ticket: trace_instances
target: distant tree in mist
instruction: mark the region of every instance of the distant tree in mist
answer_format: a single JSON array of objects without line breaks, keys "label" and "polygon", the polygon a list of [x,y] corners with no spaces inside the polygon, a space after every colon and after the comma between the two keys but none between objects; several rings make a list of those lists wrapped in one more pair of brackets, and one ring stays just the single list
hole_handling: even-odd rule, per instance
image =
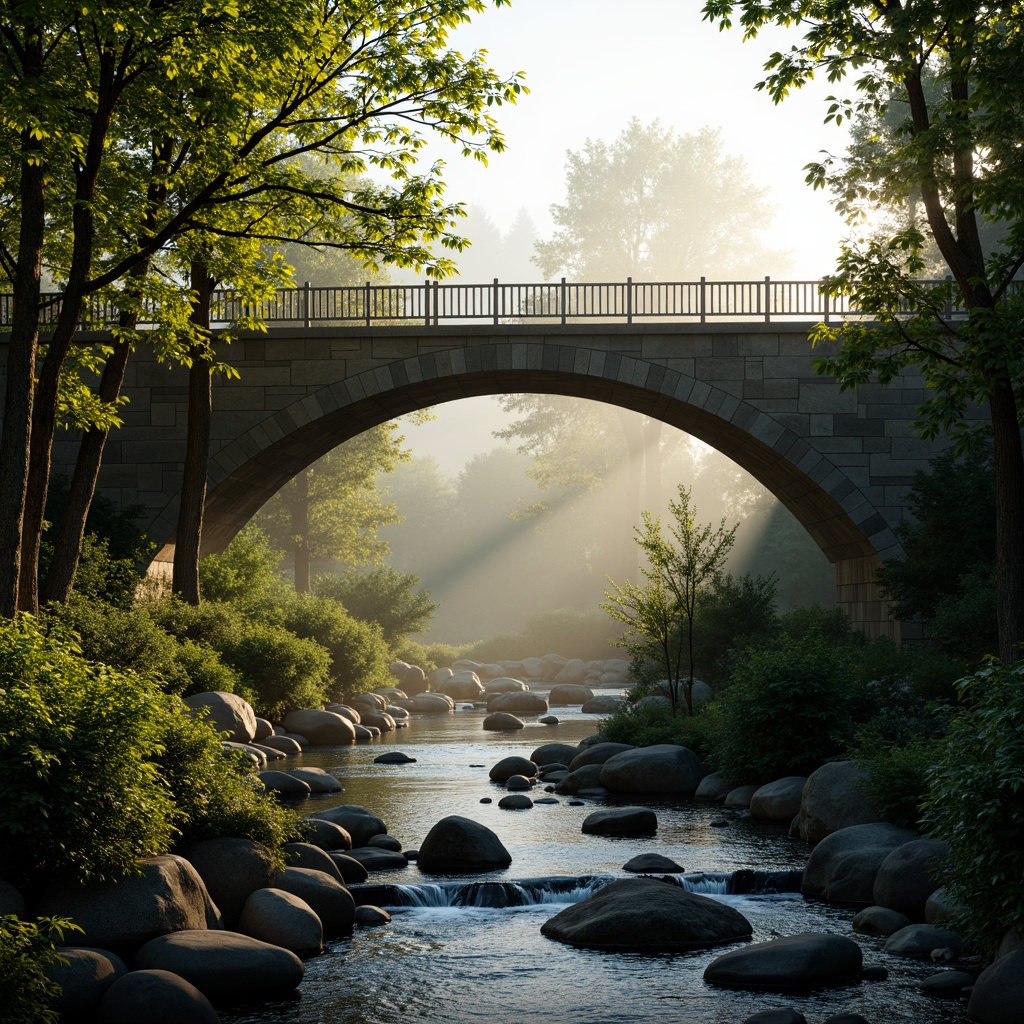
[{"label": "distant tree in mist", "polygon": [[458,268],[459,280],[466,283],[489,282],[496,277],[505,282],[528,282],[537,278],[537,272],[532,262],[532,256],[537,237],[536,228],[526,209],[520,209],[508,231],[503,234],[485,209],[471,205],[467,211],[467,216],[459,225],[460,231],[471,244],[453,256]]},{"label": "distant tree in mist", "polygon": [[743,159],[726,154],[718,132],[709,128],[680,137],[657,121],[645,125],[634,117],[614,141],[588,139],[581,151],[567,151],[565,202],[550,207],[557,229],[550,239],[536,243],[535,263],[548,278],[561,272],[578,280],[620,281],[628,277],[650,280],[694,280],[700,277],[741,278],[778,274],[789,266],[789,255],[764,244],[761,234],[773,217],[767,190],[752,183]]}]

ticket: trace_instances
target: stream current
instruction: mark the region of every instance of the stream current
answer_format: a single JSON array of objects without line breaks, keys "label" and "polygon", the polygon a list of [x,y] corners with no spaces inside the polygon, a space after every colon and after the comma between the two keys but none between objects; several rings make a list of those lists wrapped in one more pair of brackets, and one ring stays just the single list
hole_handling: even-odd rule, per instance
[{"label": "stream current", "polygon": [[[540,725],[533,715],[518,732],[483,732],[484,710],[460,703],[452,716],[413,716],[408,727],[355,747],[315,748],[276,767],[318,766],[338,776],[346,792],[312,796],[299,806],[305,815],[343,803],[363,805],[380,816],[405,849],[415,849],[435,822],[452,813],[472,818],[495,831],[513,858],[509,869],[468,876],[426,875],[415,866],[371,874],[372,900],[394,916],[386,927],[357,928],[351,937],[330,942],[324,955],[307,960],[299,999],[220,1010],[223,1024],[569,1024],[738,1024],[758,1010],[792,1005],[814,1024],[840,1012],[859,1012],[872,1024],[966,1024],[964,1001],[938,1001],[918,993],[919,982],[939,969],[934,964],[894,957],[882,952],[883,939],[852,932],[853,910],[804,900],[797,889],[809,847],[787,835],[786,827],[757,822],[715,806],[684,799],[622,799],[655,809],[659,827],[654,837],[610,838],[582,834],[582,818],[615,798],[570,805],[571,797],[517,811],[497,807],[505,788],[488,780],[490,766],[510,754],[526,756],[545,742],[575,743],[596,731],[597,717],[572,708],[552,708],[559,725]],[[754,942],[810,931],[841,933],[861,943],[865,963],[888,968],[888,980],[817,992],[776,994],[718,989],[703,982],[704,967],[730,946],[673,955],[640,955],[582,950],[542,937],[540,927],[565,905],[586,898],[612,878],[630,876],[621,867],[636,854],[660,852],[686,869],[676,883],[732,905],[752,922]],[[404,765],[374,764],[376,756],[396,748],[418,760]],[[537,786],[531,799],[555,796]]]}]

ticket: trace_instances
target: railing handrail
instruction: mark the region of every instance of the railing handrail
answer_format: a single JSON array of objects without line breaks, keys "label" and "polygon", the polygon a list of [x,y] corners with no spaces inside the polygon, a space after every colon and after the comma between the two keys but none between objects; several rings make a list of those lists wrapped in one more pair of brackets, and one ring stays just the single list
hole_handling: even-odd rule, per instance
[{"label": "railing handrail", "polygon": [[[268,324],[297,324],[306,328],[321,324],[415,323],[429,328],[460,321],[499,324],[536,320],[562,324],[581,320],[682,322],[748,318],[765,323],[810,318],[827,322],[836,317],[864,315],[844,296],[831,296],[823,289],[828,280],[775,280],[771,279],[710,281],[703,277],[696,281],[644,282],[629,278],[624,282],[577,282],[573,281],[502,283],[496,278],[486,283],[439,282],[428,279],[421,284],[363,284],[314,287],[308,283],[276,290],[271,298],[248,304],[235,298],[230,288],[214,290],[210,321],[216,326],[232,324],[243,317],[256,317]],[[91,298],[83,311],[82,328],[103,330],[115,324],[119,313],[114,301]],[[966,315],[951,278],[918,280],[923,287],[948,289],[943,314],[950,319]],[[55,324],[60,306],[61,292],[43,294],[39,322],[44,326]],[[0,293],[0,329],[10,324],[12,295]],[[137,323],[144,328],[158,324],[158,308],[150,306]]]}]

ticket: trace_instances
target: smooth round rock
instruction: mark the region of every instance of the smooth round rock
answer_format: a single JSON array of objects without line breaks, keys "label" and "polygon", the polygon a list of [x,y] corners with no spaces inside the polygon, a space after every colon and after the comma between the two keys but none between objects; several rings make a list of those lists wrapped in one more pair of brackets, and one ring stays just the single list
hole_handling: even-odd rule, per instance
[{"label": "smooth round rock", "polygon": [[219,1024],[220,1018],[209,999],[198,988],[174,973],[159,969],[136,969],[117,979],[104,994],[96,1015],[96,1024],[138,1024],[141,1020],[148,1024]]},{"label": "smooth round rock", "polygon": [[658,744],[647,747],[640,747],[617,754],[605,761],[600,777],[600,784],[612,792],[645,793],[676,793],[692,795],[705,774],[705,770],[696,754],[688,748],[673,744]]},{"label": "smooth round rock", "polygon": [[401,764],[416,763],[417,759],[401,751],[390,751],[377,756],[373,762],[377,764]]},{"label": "smooth round rock", "polygon": [[46,968],[46,976],[61,987],[61,993],[52,1006],[67,1018],[92,1017],[106,992],[115,981],[128,973],[128,968],[121,958],[109,951],[87,947],[62,946],[57,950],[65,962],[52,964]]},{"label": "smooth round rock", "polygon": [[920,985],[920,991],[927,995],[940,998],[959,998],[965,989],[974,985],[975,981],[974,976],[964,971],[954,970],[947,970],[925,978]]},{"label": "smooth round rock", "polygon": [[749,803],[751,815],[756,819],[790,823],[799,812],[803,790],[807,780],[802,776],[790,776],[759,787],[752,796]]},{"label": "smooth round rock", "polygon": [[632,858],[623,866],[623,870],[635,873],[684,873],[684,868],[671,859],[660,854],[654,853],[643,853]]},{"label": "smooth round rock", "polygon": [[365,883],[368,878],[368,869],[356,859],[346,853],[334,852],[328,854],[336,868],[340,872],[343,882],[347,885]]},{"label": "smooth round rock", "polygon": [[484,731],[513,731],[525,728],[525,722],[521,719],[510,713],[506,712],[496,712],[486,716],[481,724]]},{"label": "smooth round rock", "polygon": [[523,793],[512,793],[499,800],[498,807],[504,809],[519,810],[528,809],[534,806],[534,801]]},{"label": "smooth round rock", "polygon": [[273,770],[266,770],[258,773],[258,777],[268,791],[279,792],[282,796],[295,797],[306,797],[310,795],[311,789],[307,783],[288,772]]},{"label": "smooth round rock", "polygon": [[302,958],[318,954],[323,948],[323,928],[319,917],[307,903],[298,896],[280,889],[270,887],[252,892],[244,904],[238,923],[238,932],[290,951]]},{"label": "smooth round rock", "polygon": [[459,815],[450,815],[437,822],[430,830],[420,846],[418,864],[421,871],[441,874],[445,873],[482,872],[508,867],[512,858],[495,833],[486,826]]},{"label": "smooth round rock", "polygon": [[363,927],[378,927],[390,923],[392,919],[391,915],[384,909],[368,904],[363,904],[356,907],[356,925]]},{"label": "smooth round rock", "polygon": [[959,955],[962,945],[962,940],[956,932],[924,924],[911,924],[890,935],[884,946],[885,952],[898,956],[921,959],[929,958],[934,950],[945,949],[951,950],[954,958]]},{"label": "smooth round rock", "polygon": [[882,862],[893,850],[916,837],[914,832],[889,824],[880,822],[853,826],[830,833],[812,849],[806,865],[801,886],[803,894],[829,901],[874,905],[873,893],[875,877]]},{"label": "smooth round rock", "polygon": [[401,869],[408,866],[408,861],[400,851],[389,850],[371,846],[357,847],[348,852],[347,856],[359,862],[370,872],[386,870]]},{"label": "smooth round rock", "polygon": [[795,988],[811,988],[841,986],[859,979],[862,969],[862,953],[857,943],[843,936],[813,933],[805,933],[739,948],[721,955],[706,968],[703,978],[709,983],[725,987],[750,988],[765,991],[783,991]]},{"label": "smooth round rock", "polygon": [[205,721],[217,732],[228,732],[230,741],[247,744],[255,738],[257,727],[255,712],[250,704],[237,694],[221,691],[208,691],[190,695],[183,700],[196,716]]},{"label": "smooth round rock", "polygon": [[1024,1003],[1024,949],[1019,949],[996,960],[983,971],[976,981],[969,1000],[967,1009],[969,1019],[976,1024],[1019,1024]]},{"label": "smooth round rock", "polygon": [[313,746],[351,745],[356,741],[355,727],[349,719],[339,714],[325,710],[307,709],[288,712],[284,720],[285,729],[290,733],[298,733],[306,737]]},{"label": "smooth round rock", "polygon": [[593,812],[585,818],[582,824],[582,833],[589,834],[611,836],[653,835],[657,831],[658,823],[656,814],[652,809],[636,806],[606,808]]},{"label": "smooth round rock", "polygon": [[905,927],[911,923],[906,915],[886,907],[872,906],[859,911],[853,918],[852,925],[854,930],[862,933],[889,936]]},{"label": "smooth round rock", "polygon": [[584,746],[580,744],[577,749],[577,753],[567,762],[570,771],[574,771],[587,765],[603,764],[612,756],[635,748],[632,744],[620,743],[609,741],[601,741]]},{"label": "smooth round rock", "polygon": [[350,933],[354,920],[354,900],[347,887],[328,874],[317,870],[298,867],[288,867],[276,873],[273,886],[298,897],[308,904],[321,921],[325,938]]},{"label": "smooth round rock", "polygon": [[514,755],[502,759],[492,766],[489,772],[489,777],[493,782],[505,783],[513,776],[518,775],[531,778],[537,774],[537,765],[529,759]]},{"label": "smooth round rock", "polygon": [[694,794],[695,799],[712,802],[721,800],[736,787],[720,772],[716,772],[703,776]]},{"label": "smooth round rock", "polygon": [[310,815],[311,818],[329,821],[339,825],[350,835],[352,846],[364,846],[371,837],[388,832],[384,821],[364,807],[357,805],[340,805]]},{"label": "smooth round rock", "polygon": [[515,775],[506,780],[505,788],[510,791],[523,791],[532,789],[533,784],[530,778],[520,775]]},{"label": "smooth round rock", "polygon": [[678,952],[738,941],[750,937],[751,925],[736,909],[668,883],[649,878],[616,879],[583,902],[570,905],[547,921],[540,930],[546,936],[578,947],[647,953]]},{"label": "smooth round rock", "polygon": [[794,1008],[786,1007],[768,1009],[757,1013],[744,1019],[743,1024],[807,1024],[805,1016]]},{"label": "smooth round rock", "polygon": [[327,852],[311,843],[286,843],[281,848],[287,865],[321,871],[330,875],[340,882],[345,882],[335,862]]},{"label": "smooth round rock", "polygon": [[949,856],[949,844],[943,840],[929,839],[915,839],[893,850],[882,862],[875,877],[873,892],[875,903],[903,913],[912,921],[924,921],[927,901],[938,886],[942,866]]},{"label": "smooth round rock", "polygon": [[539,768],[544,768],[554,764],[561,764],[566,767],[579,752],[575,745],[558,742],[543,744],[535,749],[531,754],[529,760]]},{"label": "smooth round rock", "polygon": [[308,816],[303,822],[303,830],[306,835],[306,841],[328,852],[339,850],[349,850],[352,846],[352,837],[344,828],[335,822]]}]

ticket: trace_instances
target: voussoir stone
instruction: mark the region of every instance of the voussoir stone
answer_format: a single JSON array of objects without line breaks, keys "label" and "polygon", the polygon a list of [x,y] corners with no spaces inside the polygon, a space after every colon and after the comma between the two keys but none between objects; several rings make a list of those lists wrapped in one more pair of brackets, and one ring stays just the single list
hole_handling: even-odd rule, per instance
[{"label": "voussoir stone", "polygon": [[782,822],[790,822],[799,812],[803,790],[807,780],[802,776],[789,776],[762,786],[755,791],[750,800],[750,813],[755,819]]},{"label": "voussoir stone", "polygon": [[976,981],[969,1000],[967,1010],[969,1019],[976,1024],[1019,1024],[1021,1017],[1021,1008],[1024,1004],[1024,949],[1019,949],[996,960],[983,971]]},{"label": "voussoir stone", "polygon": [[862,970],[862,952],[857,942],[843,936],[829,934],[803,933],[729,951],[716,958],[704,971],[704,981],[724,987],[749,988],[767,991],[783,991],[795,988],[814,988],[845,985],[859,978]]},{"label": "voussoir stone", "polygon": [[655,812],[648,808],[632,806],[621,806],[597,810],[588,815],[582,823],[582,832],[588,834],[612,836],[653,835],[657,830],[657,817]]},{"label": "voussoir stone", "polygon": [[177,932],[149,940],[137,953],[135,963],[136,969],[153,969],[170,971],[192,984],[215,1003],[280,998],[292,992],[302,980],[304,970],[301,959],[291,951],[236,932],[203,930]]},{"label": "voussoir stone", "polygon": [[347,718],[331,711],[312,709],[290,711],[285,717],[284,724],[288,732],[301,734],[306,737],[313,746],[320,746],[352,745],[355,741],[356,735],[354,724]]},{"label": "voussoir stone", "polygon": [[692,794],[706,772],[697,756],[690,748],[672,744],[659,744],[625,751],[610,758],[604,763],[600,777],[601,784],[612,792],[651,793],[675,793]]},{"label": "voussoir stone", "polygon": [[917,837],[914,832],[886,823],[879,822],[852,826],[829,834],[813,848],[806,864],[801,885],[802,892],[806,895],[834,902],[874,904],[874,880],[880,865],[893,850]]},{"label": "voussoir stone", "polygon": [[459,815],[450,815],[438,821],[430,830],[420,846],[418,860],[419,870],[431,873],[447,873],[480,872],[508,867],[512,858],[496,834],[484,825]]},{"label": "voussoir stone", "polygon": [[218,732],[227,732],[231,741],[247,744],[255,738],[257,728],[256,715],[251,705],[241,697],[234,693],[219,691],[209,691],[191,695],[185,698],[185,702],[196,716],[202,719]]},{"label": "voussoir stone", "polygon": [[104,994],[96,1015],[96,1024],[138,1024],[142,1020],[148,1024],[219,1024],[220,1018],[209,999],[200,990],[180,976],[165,970],[136,969],[116,980]]},{"label": "voussoir stone", "polygon": [[748,938],[753,930],[745,917],[733,908],[660,880],[648,878],[632,878],[613,881],[583,902],[570,905],[546,922],[540,931],[548,937],[579,947],[638,952],[678,952],[728,943]]},{"label": "voussoir stone", "polygon": [[82,939],[91,946],[120,952],[137,947],[153,937],[175,931],[223,927],[222,915],[211,899],[200,875],[189,861],[177,855],[169,854],[140,860],[141,874],[128,876],[112,882],[83,885],[70,875],[58,876],[48,886],[35,910],[38,916],[67,916],[83,929]]}]

